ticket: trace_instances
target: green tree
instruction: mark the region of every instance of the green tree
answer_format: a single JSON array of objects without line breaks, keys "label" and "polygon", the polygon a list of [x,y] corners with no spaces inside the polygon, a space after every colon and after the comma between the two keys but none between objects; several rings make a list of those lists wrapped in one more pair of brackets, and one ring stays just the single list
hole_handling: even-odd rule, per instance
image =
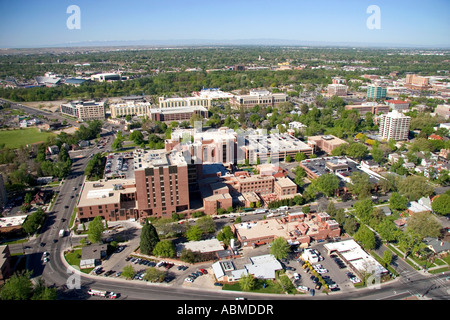
[{"label": "green tree", "polygon": [[134,130],[130,135],[129,137],[135,144],[140,145],[143,143],[144,143],[144,137],[141,131],[137,130]]},{"label": "green tree", "polygon": [[330,173],[328,174],[322,175],[319,177],[313,180],[311,184],[317,191],[322,193],[327,196],[332,196],[336,191],[339,187],[339,178],[335,175]]},{"label": "green tree", "polygon": [[169,258],[174,257],[176,253],[175,248],[175,247],[172,241],[168,240],[163,240],[159,242],[158,242],[153,250],[153,254],[156,256]]},{"label": "green tree", "polygon": [[57,298],[57,289],[55,288],[50,288],[46,286],[44,280],[40,277],[34,288],[33,297],[32,295],[31,300],[41,300],[39,301],[48,300],[56,300]]},{"label": "green tree", "polygon": [[201,240],[203,232],[201,228],[199,226],[195,225],[191,227],[186,231],[186,236],[189,241],[197,241]]},{"label": "green tree", "polygon": [[349,218],[345,218],[343,227],[346,233],[352,235],[357,231],[358,227],[358,225],[356,219],[352,217],[347,217]]},{"label": "green tree", "polygon": [[280,260],[287,257],[290,250],[290,247],[288,243],[284,238],[280,237],[278,238],[277,238],[271,243],[272,245],[270,249],[270,253],[277,259]]},{"label": "green tree", "polygon": [[351,183],[347,185],[349,190],[353,195],[357,195],[359,199],[365,198],[371,195],[372,186],[369,180],[369,175],[363,172],[355,172],[351,177]]},{"label": "green tree", "polygon": [[88,240],[92,243],[99,243],[101,240],[102,233],[104,230],[104,224],[103,224],[101,216],[97,216],[89,223],[88,230]]},{"label": "green tree", "polygon": [[222,230],[218,232],[217,237],[218,240],[221,241],[227,246],[230,244],[230,240],[235,238],[230,226],[225,226]]},{"label": "green tree", "polygon": [[295,161],[300,162],[306,159],[307,158],[305,154],[302,152],[298,152],[295,156]]},{"label": "green tree", "polygon": [[364,225],[358,229],[358,230],[354,236],[354,238],[357,242],[361,243],[363,247],[369,250],[370,250],[374,249],[376,244],[375,235],[369,228]]},{"label": "green tree", "polygon": [[202,231],[202,233],[214,233],[216,230],[216,225],[214,221],[210,215],[205,215],[207,216],[203,216],[197,220],[196,224]]},{"label": "green tree", "polygon": [[24,273],[15,273],[8,279],[7,279],[5,283],[1,289],[0,294],[1,300],[28,300],[32,297],[33,293],[33,285],[30,279],[28,274]]},{"label": "green tree", "polygon": [[151,255],[156,245],[160,240],[158,234],[154,225],[149,223],[147,219],[146,220],[144,225],[142,228],[140,239],[140,252],[143,254],[147,255]]},{"label": "green tree", "polygon": [[158,282],[163,282],[167,274],[167,272],[162,270],[158,270],[158,269],[154,267],[149,267],[151,268],[147,268],[145,274],[143,278],[145,280],[153,283]]},{"label": "green tree", "polygon": [[368,153],[368,148],[364,145],[360,143],[351,143],[346,150],[346,154],[350,157],[360,160],[362,160]]},{"label": "green tree", "polygon": [[391,251],[389,250],[385,250],[383,253],[383,255],[382,260],[386,267],[387,266],[391,263],[393,257]]},{"label": "green tree", "polygon": [[367,223],[371,220],[370,219],[373,209],[373,203],[371,199],[365,199],[367,200],[363,200],[356,202],[353,206],[353,207],[357,216],[362,222]]},{"label": "green tree", "polygon": [[37,210],[30,215],[29,215],[25,221],[22,226],[23,231],[27,233],[28,234],[34,234],[43,223],[45,219],[45,213],[42,208],[38,208]]},{"label": "green tree", "polygon": [[432,201],[432,207],[433,211],[441,215],[446,215],[450,214],[450,194],[442,194]]},{"label": "green tree", "polygon": [[401,233],[402,233],[390,219],[384,219],[377,227],[377,231],[380,236],[380,237],[389,242],[397,241],[400,232]]},{"label": "green tree", "polygon": [[290,161],[291,163],[292,159],[290,155],[288,155],[285,157],[285,161],[289,163]]},{"label": "green tree", "polygon": [[416,213],[408,219],[408,224],[407,228],[411,230],[415,233],[419,235],[423,238],[428,237],[437,237],[440,235],[441,225],[434,216],[430,213],[426,212]]},{"label": "green tree", "polygon": [[239,284],[242,291],[250,291],[254,289],[256,284],[256,280],[253,275],[249,274],[247,275],[242,275],[239,281]]},{"label": "green tree", "polygon": [[398,183],[398,191],[403,195],[410,201],[416,201],[422,197],[426,197],[432,195],[434,191],[434,188],[428,184],[427,178],[420,176],[408,176]]},{"label": "green tree", "polygon": [[136,272],[132,265],[126,265],[122,270],[122,276],[126,278],[127,279],[133,279],[136,273]]},{"label": "green tree", "polygon": [[408,199],[397,192],[393,192],[389,200],[389,208],[393,209],[394,210],[405,210],[407,207],[408,203]]}]

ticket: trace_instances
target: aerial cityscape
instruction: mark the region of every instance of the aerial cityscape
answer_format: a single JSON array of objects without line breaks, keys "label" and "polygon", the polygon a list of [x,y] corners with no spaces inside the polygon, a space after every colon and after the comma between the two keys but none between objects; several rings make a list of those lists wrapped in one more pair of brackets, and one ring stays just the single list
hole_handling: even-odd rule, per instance
[{"label": "aerial cityscape", "polygon": [[[168,314],[218,318],[231,315],[281,316],[275,301],[384,300],[450,300],[450,35],[449,2],[437,0],[420,1],[323,1],[320,6],[302,1],[257,2],[155,1],[48,1],[1,2],[0,8],[0,301],[21,300],[178,300]],[[218,309],[190,301],[225,301]]]}]

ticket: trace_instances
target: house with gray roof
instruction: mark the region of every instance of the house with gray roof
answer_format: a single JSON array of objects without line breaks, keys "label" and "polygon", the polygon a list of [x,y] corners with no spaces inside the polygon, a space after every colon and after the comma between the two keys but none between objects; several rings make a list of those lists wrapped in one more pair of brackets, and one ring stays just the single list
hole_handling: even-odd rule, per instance
[{"label": "house with gray roof", "polygon": [[90,245],[82,248],[82,253],[80,263],[80,269],[90,268],[94,268],[97,264],[100,264],[100,260],[104,257],[106,256],[107,248],[107,244],[100,244],[98,245]]},{"label": "house with gray roof", "polygon": [[450,242],[446,241],[440,240],[437,238],[426,237],[423,241],[428,247],[431,250],[435,253],[439,255],[443,254],[448,253],[450,252]]}]

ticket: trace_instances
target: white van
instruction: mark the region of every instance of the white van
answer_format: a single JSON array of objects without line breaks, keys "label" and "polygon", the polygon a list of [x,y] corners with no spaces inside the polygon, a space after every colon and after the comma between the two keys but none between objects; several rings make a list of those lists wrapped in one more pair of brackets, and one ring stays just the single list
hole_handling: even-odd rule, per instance
[{"label": "white van", "polygon": [[281,206],[283,207],[279,207],[278,210],[280,211],[284,211],[289,210],[289,207],[287,206]]},{"label": "white van", "polygon": [[256,214],[265,213],[268,211],[265,209],[263,209],[259,208],[261,209],[257,209],[253,212]]}]

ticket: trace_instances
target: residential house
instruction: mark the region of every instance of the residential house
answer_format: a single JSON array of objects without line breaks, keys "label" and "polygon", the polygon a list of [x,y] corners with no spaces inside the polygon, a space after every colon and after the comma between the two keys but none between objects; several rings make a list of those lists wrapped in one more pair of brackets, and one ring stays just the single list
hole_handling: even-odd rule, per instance
[{"label": "residential house", "polygon": [[450,251],[450,242],[446,241],[440,240],[436,238],[426,237],[423,241],[428,247],[431,250],[436,254],[440,256],[441,255],[448,254]]}]

